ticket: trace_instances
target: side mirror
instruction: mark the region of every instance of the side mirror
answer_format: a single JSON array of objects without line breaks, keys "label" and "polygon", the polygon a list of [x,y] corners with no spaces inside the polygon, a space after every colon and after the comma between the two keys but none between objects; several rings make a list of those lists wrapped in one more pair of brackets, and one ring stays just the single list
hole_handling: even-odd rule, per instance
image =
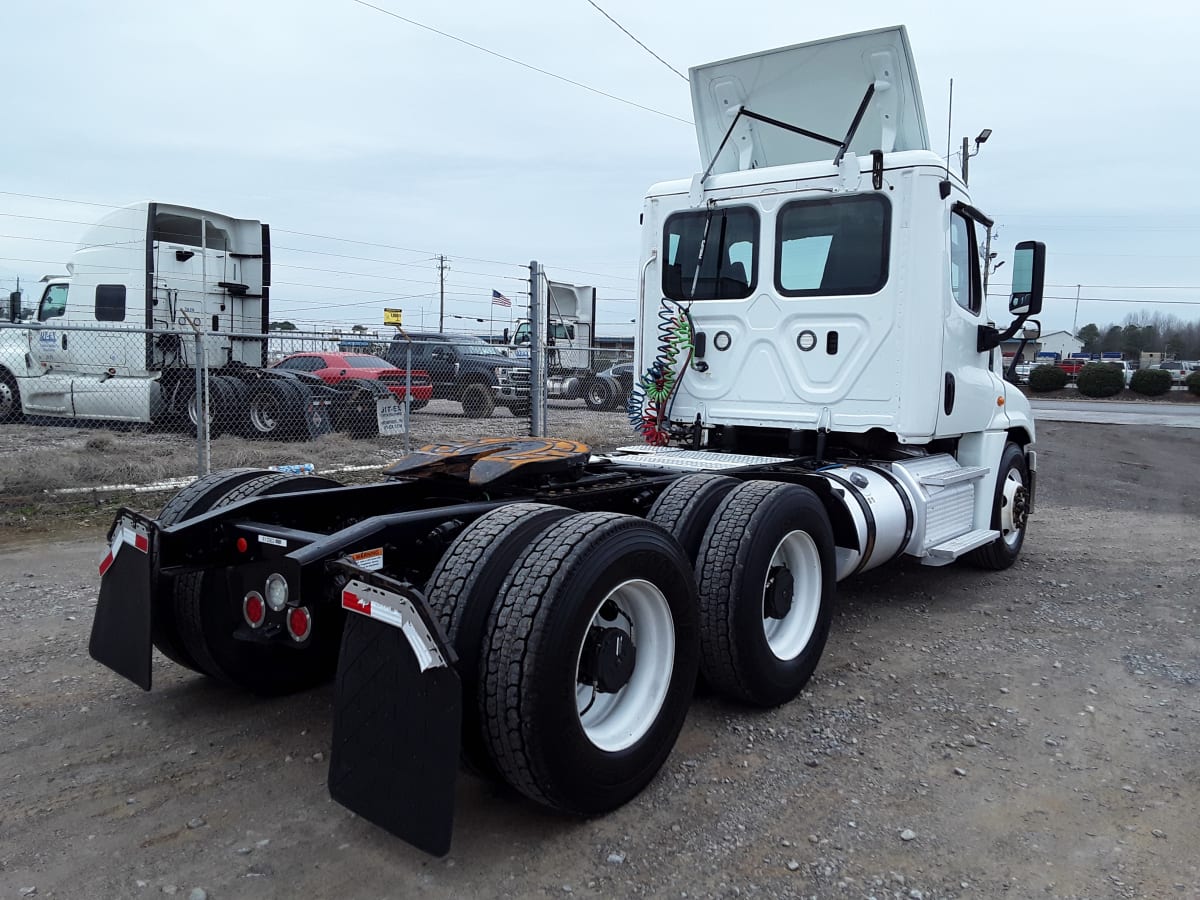
[{"label": "side mirror", "polygon": [[1012,291],[1009,304],[1009,313],[1015,316],[1037,315],[1042,310],[1045,266],[1045,244],[1037,241],[1022,241],[1016,245],[1012,270]]},{"label": "side mirror", "polygon": [[8,301],[7,320],[12,323],[18,322],[21,317],[21,294],[18,292],[12,292],[9,296]]},{"label": "side mirror", "polygon": [[502,333],[503,339],[503,343],[507,345],[510,343],[510,333],[508,328],[504,328]]}]

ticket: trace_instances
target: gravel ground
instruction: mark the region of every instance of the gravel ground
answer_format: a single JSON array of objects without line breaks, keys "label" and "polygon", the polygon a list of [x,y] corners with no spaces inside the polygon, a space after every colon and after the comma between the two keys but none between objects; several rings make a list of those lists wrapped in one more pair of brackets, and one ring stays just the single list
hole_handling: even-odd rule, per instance
[{"label": "gravel ground", "polygon": [[842,584],[830,643],[816,676],[800,698],[776,711],[751,711],[707,697],[697,698],[675,752],[652,786],[625,809],[587,822],[551,816],[467,776],[461,779],[454,850],[442,861],[415,852],[331,802],[325,789],[332,696],[328,688],[268,703],[225,690],[159,659],[154,693],[145,694],[89,660],[86,650],[101,537],[98,528],[46,537],[10,536],[0,547],[0,724],[0,897],[408,897],[568,896],[945,898],[956,897],[1200,897],[1200,746],[1200,641],[1195,540],[1200,509],[1200,437],[1194,431],[1051,424],[1041,426],[1039,504],[1021,560],[1003,573],[899,564]]}]

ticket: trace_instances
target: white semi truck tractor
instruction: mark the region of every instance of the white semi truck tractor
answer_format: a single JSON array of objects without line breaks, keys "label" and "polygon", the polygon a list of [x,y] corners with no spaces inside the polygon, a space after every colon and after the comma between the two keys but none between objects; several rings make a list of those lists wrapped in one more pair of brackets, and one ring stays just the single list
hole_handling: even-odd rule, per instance
[{"label": "white semi truck tractor", "polygon": [[[634,335],[626,330],[634,326],[610,324],[607,331],[598,328],[596,288],[546,280],[546,329],[547,363],[546,394],[549,399],[584,400],[588,408],[594,411],[624,409],[628,394],[628,383],[612,372],[613,363],[626,362],[635,344]],[[519,319],[511,334],[505,329],[505,340],[511,354],[518,358],[529,357],[532,336],[530,319]]]},{"label": "white semi truck tractor", "polygon": [[[34,319],[28,324],[19,323],[19,304],[9,299],[8,326],[0,335],[0,422],[24,417],[195,426],[199,383],[212,435],[226,430],[257,438],[309,438],[349,421],[365,432],[376,422],[377,401],[393,402],[382,384],[356,379],[335,389],[304,373],[267,368],[271,271],[270,228],[261,222],[173,204],[145,201],[115,209],[87,228],[67,265],[69,276],[43,278],[33,299]],[[197,380],[197,362],[207,376]]]},{"label": "white semi truck tractor", "polygon": [[644,205],[637,381],[628,414],[643,443],[599,456],[569,439],[501,438],[426,446],[385,470],[378,484],[350,486],[319,478],[240,470],[208,476],[183,491],[155,518],[122,509],[112,527],[90,647],[93,657],[149,690],[152,644],[182,666],[251,691],[276,694],[336,678],[329,790],[337,801],[426,851],[448,852],[459,763],[556,811],[593,816],[629,801],[655,777],[681,729],[699,671],[718,694],[759,708],[787,703],[805,686],[824,652],[840,580],[903,557],[936,567],[964,560],[993,571],[1011,565],[1021,550],[1035,496],[1034,422],[1025,398],[1001,378],[998,344],[1040,310],[1045,248],[1033,242],[1016,245],[1009,323],[1000,329],[987,320],[980,271],[980,235],[991,224],[930,145],[906,33],[893,27],[692,68],[690,80],[704,172],[651,188]]}]

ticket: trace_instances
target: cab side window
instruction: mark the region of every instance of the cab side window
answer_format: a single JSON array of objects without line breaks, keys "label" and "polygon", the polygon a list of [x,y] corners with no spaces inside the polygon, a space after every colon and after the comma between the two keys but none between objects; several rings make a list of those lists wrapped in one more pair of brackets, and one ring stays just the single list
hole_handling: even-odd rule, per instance
[{"label": "cab side window", "polygon": [[65,316],[68,292],[68,284],[53,284],[48,287],[39,306],[38,321],[43,322],[55,317]]},{"label": "cab side window", "polygon": [[964,216],[955,213],[951,215],[950,230],[950,279],[951,291],[957,304],[973,314],[979,314],[983,307],[977,245],[975,230],[971,222]]}]

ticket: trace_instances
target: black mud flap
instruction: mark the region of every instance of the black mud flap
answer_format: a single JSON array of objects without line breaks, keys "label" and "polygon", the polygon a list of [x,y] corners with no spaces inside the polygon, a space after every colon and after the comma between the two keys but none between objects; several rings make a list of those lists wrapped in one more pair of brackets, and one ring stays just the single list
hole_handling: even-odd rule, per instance
[{"label": "black mud flap", "polygon": [[333,741],[328,782],[331,796],[345,807],[423,851],[440,856],[450,852],[455,788],[459,758],[462,694],[453,654],[419,593],[395,581],[346,566],[354,575],[343,591],[342,606],[353,614],[346,617],[336,683]]},{"label": "black mud flap", "polygon": [[91,657],[147,691],[151,689],[153,548],[154,529],[150,520],[123,508],[110,531],[110,548],[100,565],[101,583],[89,644]]}]

